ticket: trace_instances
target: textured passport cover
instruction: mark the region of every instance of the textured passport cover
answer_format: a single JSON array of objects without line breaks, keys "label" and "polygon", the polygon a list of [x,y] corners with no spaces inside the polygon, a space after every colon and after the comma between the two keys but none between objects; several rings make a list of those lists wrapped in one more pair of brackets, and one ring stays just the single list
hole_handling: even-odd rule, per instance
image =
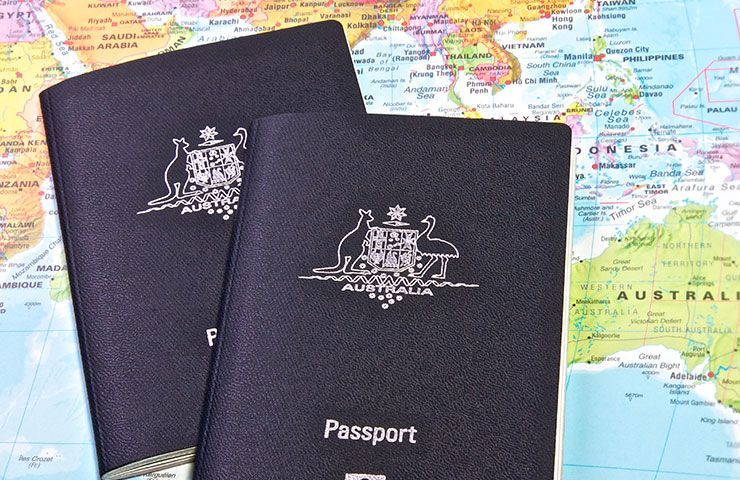
[{"label": "textured passport cover", "polygon": [[195,446],[211,356],[206,330],[216,326],[228,248],[245,157],[245,129],[254,117],[289,111],[365,111],[341,24],[325,22],[203,46],[140,60],[73,78],[43,92],[41,97],[66,250],[81,349],[101,473],[152,456]]},{"label": "textured passport cover", "polygon": [[570,130],[564,125],[418,117],[304,114],[275,116],[254,121],[250,130],[248,187],[240,202],[222,306],[221,335],[213,365],[208,404],[196,465],[196,480],[256,479],[263,480],[403,480],[552,479],[556,461],[556,438],[560,379],[570,157]]}]

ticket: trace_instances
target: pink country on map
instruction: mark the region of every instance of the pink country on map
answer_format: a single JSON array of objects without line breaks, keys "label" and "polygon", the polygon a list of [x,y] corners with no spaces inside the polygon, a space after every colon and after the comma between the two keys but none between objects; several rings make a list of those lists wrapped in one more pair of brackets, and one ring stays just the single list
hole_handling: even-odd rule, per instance
[{"label": "pink country on map", "polygon": [[459,27],[452,21],[441,7],[445,0],[435,0],[428,2],[420,2],[418,8],[410,17],[407,23],[407,30],[417,41],[420,45],[424,46],[433,52],[441,45],[442,38],[447,35],[459,32]]},{"label": "pink country on map", "polygon": [[156,0],[151,3],[152,8],[166,12],[177,13],[191,17],[206,17],[218,11],[220,7],[215,0]]},{"label": "pink country on map", "polygon": [[729,170],[729,175],[724,180],[725,182],[740,181],[740,145],[732,142],[720,143],[709,149],[704,149],[700,148],[699,143],[694,139],[687,138],[682,140],[682,144],[689,155],[698,155],[706,158],[710,158],[717,162],[725,164]]},{"label": "pink country on map", "polygon": [[19,42],[31,42],[36,40],[43,35],[43,30],[35,16],[34,11],[42,8],[43,1],[39,0],[7,0],[0,3],[0,43]]},{"label": "pink country on map", "polygon": [[511,74],[512,69],[510,63],[503,61],[505,62],[491,63],[486,63],[477,65],[474,70],[474,74],[479,80],[483,81],[487,85],[492,85],[500,82]]}]

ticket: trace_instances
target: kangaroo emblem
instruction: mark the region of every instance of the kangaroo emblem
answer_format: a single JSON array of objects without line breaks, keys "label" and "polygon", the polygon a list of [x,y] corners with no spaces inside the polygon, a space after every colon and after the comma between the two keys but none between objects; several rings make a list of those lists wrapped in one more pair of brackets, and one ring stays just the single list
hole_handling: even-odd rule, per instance
[{"label": "kangaroo emblem", "polygon": [[163,177],[167,194],[146,202],[150,208],[136,213],[143,214],[164,209],[182,207],[181,214],[190,213],[203,210],[210,214],[221,214],[226,221],[232,215],[236,207],[244,164],[239,156],[246,148],[247,130],[239,126],[232,136],[239,137],[238,143],[228,143],[216,138],[218,134],[215,128],[207,126],[201,131],[203,142],[199,143],[197,149],[189,149],[190,145],[184,137],[171,139],[175,147],[174,155],[166,167]]},{"label": "kangaroo emblem", "polygon": [[357,268],[357,264],[361,259],[367,250],[368,242],[366,238],[367,232],[371,229],[370,224],[374,219],[370,210],[359,209],[360,218],[355,228],[345,235],[340,242],[337,251],[337,263],[335,266],[318,268],[313,269],[313,273],[326,273],[330,274],[343,273],[368,273],[367,269]]},{"label": "kangaroo emblem", "polygon": [[159,198],[149,201],[148,205],[153,206],[163,204],[180,197],[184,191],[189,179],[189,175],[186,166],[187,148],[191,145],[183,138],[172,140],[176,147],[175,155],[167,167],[164,173],[164,178],[165,184],[168,190],[167,194]]}]

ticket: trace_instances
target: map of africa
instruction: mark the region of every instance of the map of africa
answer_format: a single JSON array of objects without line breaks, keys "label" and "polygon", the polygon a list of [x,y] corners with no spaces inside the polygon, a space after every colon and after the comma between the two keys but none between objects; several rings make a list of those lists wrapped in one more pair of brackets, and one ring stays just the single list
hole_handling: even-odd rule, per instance
[{"label": "map of africa", "polygon": [[[740,89],[740,0],[382,0],[0,0],[0,478],[98,479],[56,208],[38,102],[39,91],[65,78],[129,60],[219,40],[333,18],[345,26],[368,112],[563,122],[572,128],[577,157],[570,298],[563,478],[570,480],[613,479],[635,480],[740,479]],[[146,477],[190,479],[190,465]],[[521,164],[522,177],[539,165]]]}]

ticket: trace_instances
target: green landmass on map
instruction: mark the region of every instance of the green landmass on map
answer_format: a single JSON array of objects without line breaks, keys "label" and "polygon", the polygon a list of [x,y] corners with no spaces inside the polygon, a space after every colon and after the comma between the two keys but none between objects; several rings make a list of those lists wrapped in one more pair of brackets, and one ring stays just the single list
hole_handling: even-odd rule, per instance
[{"label": "green landmass on map", "polygon": [[575,264],[572,268],[568,363],[599,363],[616,352],[633,350],[648,345],[660,345],[681,352],[689,371],[706,362],[701,374],[717,385],[717,401],[740,412],[740,379],[735,358],[738,346],[738,336],[740,281],[740,242],[710,225],[711,207],[689,205],[673,209],[659,225],[644,218],[626,231],[624,236],[612,241],[601,255]]},{"label": "green landmass on map", "polygon": [[55,274],[50,281],[50,298],[56,302],[66,301],[70,299],[71,295],[67,272],[66,271],[62,271]]}]

